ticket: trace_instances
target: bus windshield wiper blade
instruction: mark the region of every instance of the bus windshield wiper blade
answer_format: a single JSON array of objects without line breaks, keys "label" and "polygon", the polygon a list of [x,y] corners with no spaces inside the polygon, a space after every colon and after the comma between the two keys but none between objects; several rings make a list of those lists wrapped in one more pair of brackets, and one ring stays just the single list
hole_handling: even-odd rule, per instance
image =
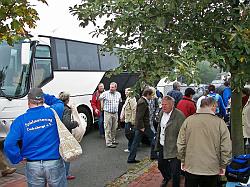
[{"label": "bus windshield wiper blade", "polygon": [[10,101],[13,100],[8,96],[6,95],[2,88],[0,88],[0,92],[2,96],[3,96]]}]

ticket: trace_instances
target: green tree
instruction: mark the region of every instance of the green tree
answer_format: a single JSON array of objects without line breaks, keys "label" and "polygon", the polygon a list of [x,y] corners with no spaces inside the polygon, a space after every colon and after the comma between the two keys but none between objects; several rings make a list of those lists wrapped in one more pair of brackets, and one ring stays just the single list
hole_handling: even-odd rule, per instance
[{"label": "green tree", "polygon": [[[84,0],[80,5],[76,5],[70,9],[73,15],[77,15],[78,19],[82,21],[80,25],[84,27],[91,22],[96,26],[93,35],[96,36],[103,34],[107,36],[104,42],[104,50],[109,50],[112,52],[114,47],[124,47],[129,50],[120,49],[116,53],[120,58],[120,67],[116,72],[118,73],[124,70],[135,72],[141,71],[140,78],[150,81],[166,76],[173,79],[184,73],[190,81],[197,76],[196,69],[197,71],[196,62],[209,61],[212,67],[215,64],[226,72],[231,72],[232,102],[231,114],[232,118],[232,127],[233,155],[243,154],[243,141],[241,115],[241,90],[244,86],[250,74],[249,24],[249,0],[222,0],[218,1],[210,0],[121,0]],[[104,25],[96,25],[96,19],[101,18],[107,19]]]},{"label": "green tree", "polygon": [[198,77],[200,78],[200,82],[203,84],[210,84],[216,77],[216,76],[220,71],[220,69],[219,68],[211,67],[209,62],[204,61],[202,62],[197,62],[197,65],[196,63],[198,70],[199,68]]},{"label": "green tree", "polygon": [[[3,40],[7,41],[9,45],[12,45],[17,42],[21,40],[25,37],[28,37],[28,32],[26,28],[24,27],[28,26],[30,28],[35,28],[35,24],[37,20],[39,20],[38,14],[37,12],[30,3],[26,0],[1,0],[0,5],[0,44]],[[46,0],[37,0],[42,2],[47,4]]]}]

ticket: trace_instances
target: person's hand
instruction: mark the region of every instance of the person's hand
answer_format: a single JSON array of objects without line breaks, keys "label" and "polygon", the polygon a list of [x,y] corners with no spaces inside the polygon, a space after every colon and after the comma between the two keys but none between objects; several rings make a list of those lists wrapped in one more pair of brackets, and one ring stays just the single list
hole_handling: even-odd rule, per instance
[{"label": "person's hand", "polygon": [[145,130],[145,128],[140,129],[143,133]]},{"label": "person's hand", "polygon": [[221,176],[225,175],[225,172],[226,170],[222,168],[220,168],[220,172],[219,175]]},{"label": "person's hand", "polygon": [[185,171],[184,167],[184,163],[181,163],[181,170]]},{"label": "person's hand", "polygon": [[23,160],[19,162],[22,166],[25,166],[25,162],[28,160],[25,158],[23,158]]},{"label": "person's hand", "polygon": [[78,121],[77,124],[78,128],[80,125],[80,123]]},{"label": "person's hand", "polygon": [[130,124],[134,126],[135,123],[134,122],[130,122],[132,123]]},{"label": "person's hand", "polygon": [[95,109],[95,113],[98,114],[99,112],[99,110],[97,109]]}]

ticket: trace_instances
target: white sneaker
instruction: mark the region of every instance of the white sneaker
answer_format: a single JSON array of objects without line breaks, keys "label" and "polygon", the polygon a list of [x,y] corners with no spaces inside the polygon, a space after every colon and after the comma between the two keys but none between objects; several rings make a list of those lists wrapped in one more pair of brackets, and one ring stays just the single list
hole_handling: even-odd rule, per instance
[{"label": "white sneaker", "polygon": [[127,149],[125,149],[124,152],[128,153],[131,152]]}]

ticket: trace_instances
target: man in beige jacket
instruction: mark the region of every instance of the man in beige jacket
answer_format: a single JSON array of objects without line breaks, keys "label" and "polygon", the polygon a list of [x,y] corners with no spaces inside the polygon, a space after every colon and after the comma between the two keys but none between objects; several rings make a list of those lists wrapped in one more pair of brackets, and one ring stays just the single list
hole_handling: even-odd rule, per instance
[{"label": "man in beige jacket", "polygon": [[206,98],[201,101],[201,107],[199,111],[195,114],[187,118],[184,122],[180,130],[178,137],[177,144],[178,154],[177,158],[181,159],[181,165],[182,169],[186,171],[185,178],[186,187],[198,187],[198,185],[204,187],[216,187],[218,182],[219,175],[224,175],[226,166],[230,163],[232,156],[232,149],[229,132],[226,125],[224,121],[215,115],[216,109],[216,103],[215,99],[210,97],[211,98]]}]

